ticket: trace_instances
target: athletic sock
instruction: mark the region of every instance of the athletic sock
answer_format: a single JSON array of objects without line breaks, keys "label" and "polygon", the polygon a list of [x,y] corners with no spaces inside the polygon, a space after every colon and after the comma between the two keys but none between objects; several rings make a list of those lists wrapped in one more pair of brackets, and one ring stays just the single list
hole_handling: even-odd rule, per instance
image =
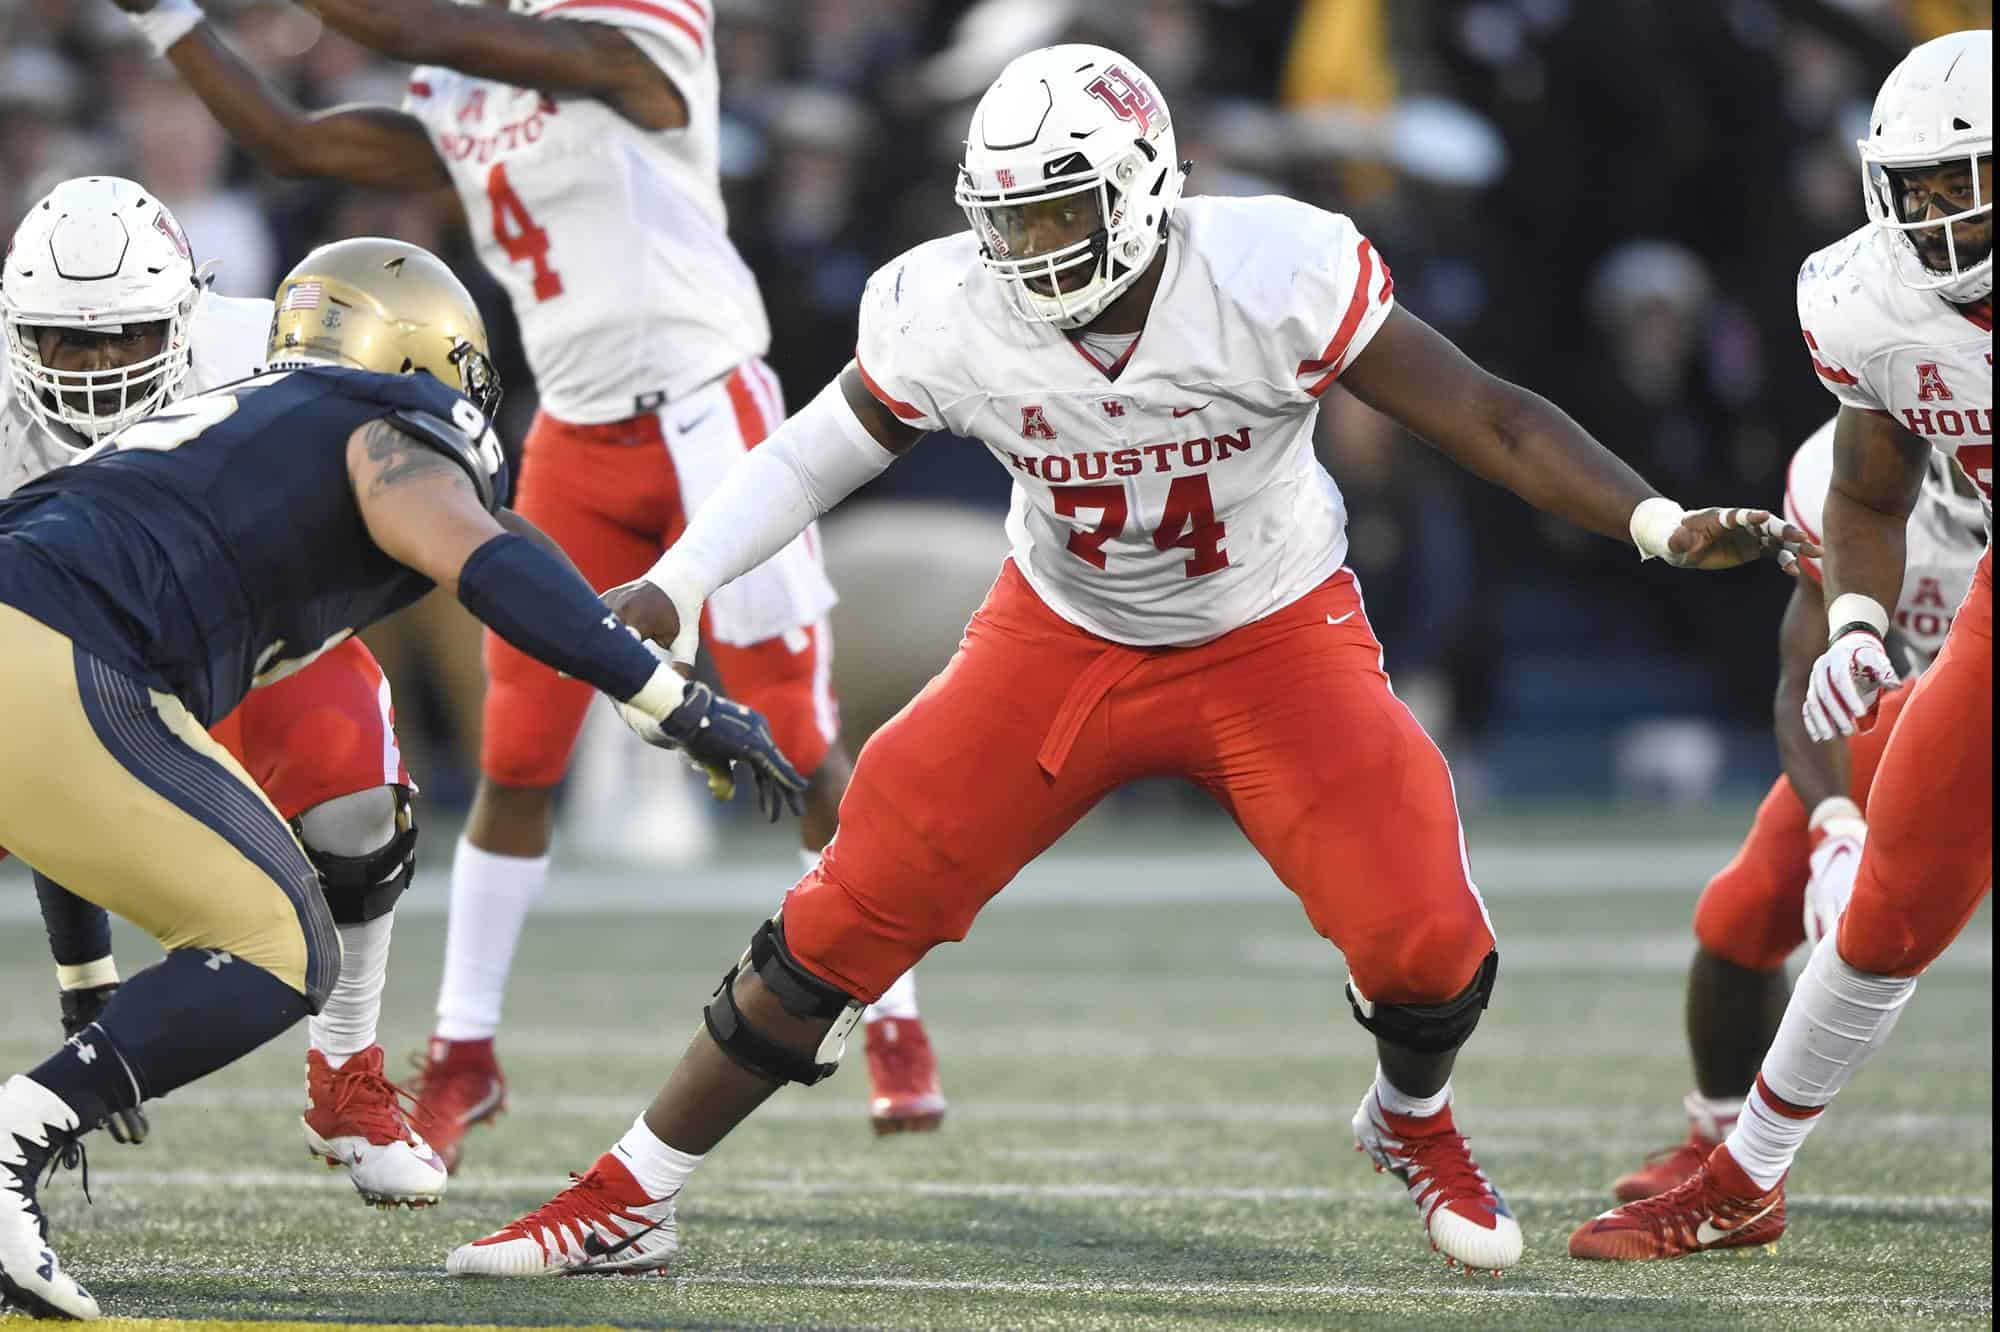
[{"label": "athletic sock", "polygon": [[547,885],[550,857],[498,856],[459,838],[452,867],[446,957],[438,1004],[437,1036],[452,1041],[491,1038],[498,1030],[506,987],[516,949],[528,915]]},{"label": "athletic sock", "polygon": [[685,1153],[664,1143],[649,1128],[641,1115],[613,1149],[648,1197],[657,1201],[676,1195],[705,1156]]},{"label": "athletic sock", "polygon": [[394,917],[393,911],[369,922],[337,926],[342,948],[341,974],[320,1013],[308,1020],[309,1047],[320,1052],[330,1067],[338,1069],[350,1058],[376,1044]]},{"label": "athletic sock", "polygon": [[180,949],[124,982],[98,1019],[28,1074],[73,1107],[83,1125],[94,1127],[113,1113],[195,1081],[271,1040],[307,1015],[306,998],[271,973],[219,950]]},{"label": "athletic sock", "polygon": [[1442,1112],[1450,1103],[1452,1094],[1449,1080],[1434,1094],[1424,1097],[1409,1096],[1398,1089],[1389,1081],[1378,1062],[1375,1081],[1375,1091],[1378,1104],[1387,1112],[1412,1118],[1430,1118]]},{"label": "athletic sock", "polygon": [[884,1019],[914,1020],[919,1018],[913,968],[894,980],[875,1003],[865,1008],[863,1021],[869,1025]]},{"label": "athletic sock", "polygon": [[1854,969],[1838,956],[1836,935],[1827,935],[1814,950],[1800,976],[1782,1022],[1740,1119],[1726,1141],[1731,1155],[1758,1187],[1770,1189],[1782,1178],[1820,1114],[1863,1063],[1886,1042],[1916,985],[1916,979],[1875,975]]},{"label": "athletic sock", "polygon": [[1728,1136],[1744,1110],[1745,1098],[1721,1098],[1705,1096],[1698,1091],[1691,1091],[1686,1096],[1683,1103],[1693,1129],[1709,1142],[1719,1142]]}]

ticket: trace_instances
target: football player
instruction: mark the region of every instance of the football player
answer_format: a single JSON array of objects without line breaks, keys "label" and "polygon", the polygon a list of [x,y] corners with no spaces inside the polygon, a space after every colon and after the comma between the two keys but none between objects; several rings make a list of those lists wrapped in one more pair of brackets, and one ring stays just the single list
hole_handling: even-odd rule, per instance
[{"label": "football player", "polygon": [[35,1314],[95,1317],[97,1304],[56,1259],[35,1190],[42,1169],[79,1158],[78,1137],[114,1114],[205,1076],[322,1008],[342,969],[341,942],[317,869],[246,769],[204,730],[254,689],[296,673],[359,630],[441,585],[512,642],[609,694],[642,738],[685,751],[726,788],[742,759],[769,810],[797,809],[804,782],[781,756],[761,717],[690,682],[637,640],[532,525],[502,508],[510,477],[487,417],[498,396],[476,307],[446,266],[416,246],[364,238],[312,252],[279,287],[265,374],[183,401],[110,437],[73,466],[23,485],[0,510],[0,842],[40,872],[150,931],[167,957],[124,982],[96,1016],[44,1062],[0,1085],[0,1297]]},{"label": "football player", "polygon": [[[311,1152],[346,1168],[361,1197],[373,1204],[421,1206],[436,1202],[445,1182],[444,1166],[405,1117],[376,1041],[394,907],[414,868],[413,787],[396,741],[389,685],[365,644],[352,637],[286,680],[255,692],[212,729],[293,827],[320,876],[343,946],[342,976],[308,1026],[306,1138]],[[112,176],[65,181],[30,209],[13,238],[0,279],[0,328],[4,328],[8,361],[0,376],[0,496],[72,460],[81,450],[191,393],[204,392],[262,370],[273,310],[270,300],[221,297],[206,289],[182,229],[169,211],[138,184]],[[117,988],[108,914],[38,874],[36,885],[57,966],[63,1028],[69,1034],[94,1020]],[[147,1129],[142,1109],[136,1106],[117,1112],[106,1127],[120,1141],[141,1141]]]},{"label": "football player", "polygon": [[[1867,830],[1863,812],[1882,751],[1911,687],[1906,683],[1883,696],[1877,725],[1838,744],[1816,744],[1807,733],[1802,712],[1811,669],[1826,642],[1827,626],[1819,561],[1805,560],[1781,625],[1774,731],[1784,770],[1759,807],[1752,830],[1741,849],[1704,889],[1693,919],[1698,945],[1688,976],[1686,1017],[1697,1087],[1683,1099],[1690,1121],[1688,1137],[1613,1183],[1620,1202],[1655,1196],[1692,1176],[1734,1125],[1788,1000],[1783,961],[1800,943],[1813,944],[1836,928],[1854,880]],[[1920,673],[1938,653],[1987,543],[1985,511],[1977,490],[1949,458],[1933,451],[1908,531],[1906,573],[1891,625],[1906,679]],[[1835,422],[1830,421],[1798,447],[1787,474],[1786,519],[1812,536],[1820,531],[1832,471]]]},{"label": "football player", "polygon": [[1798,306],[1813,370],[1839,402],[1824,515],[1827,644],[1808,672],[1802,709],[1805,734],[1823,747],[1862,743],[1898,709],[1867,795],[1865,840],[1851,812],[1841,811],[1859,845],[1846,908],[1813,948],[1734,1125],[1691,1177],[1664,1193],[1612,1210],[1578,1228],[1569,1244],[1575,1257],[1615,1259],[1673,1258],[1704,1249],[1768,1245],[1786,1230],[1784,1180],[1803,1141],[1835,1094],[1888,1038],[1921,973],[1957,935],[1990,888],[1992,872],[1992,581],[1990,536],[1937,658],[1905,694],[1884,642],[1916,567],[1911,517],[1925,497],[1935,449],[1978,490],[1990,533],[1992,478],[1992,32],[1982,30],[1954,33],[1914,48],[1881,85],[1860,150],[1868,224],[1808,258],[1798,274]]},{"label": "football player", "polygon": [[[483,260],[513,302],[542,407],[524,443],[519,509],[559,542],[600,590],[636,578],[678,534],[734,461],[784,417],[780,384],[763,361],[770,330],[756,282],[728,239],[719,181],[719,83],[711,0],[519,0],[482,7],[441,0],[327,0],[312,7],[334,29],[390,57],[415,63],[403,109],[355,106],[308,116],[278,97],[214,35],[193,0],[117,0],[233,134],[268,170],[379,186],[456,189]],[[503,1109],[506,1086],[493,1049],[507,980],[526,916],[547,885],[556,788],[567,768],[590,693],[489,634],[480,784],[453,864],[452,903],[437,1023],[417,1087],[435,1145],[455,1169],[466,1129]],[[813,779],[800,835],[808,867],[832,835],[850,764],[839,744],[826,613],[835,601],[812,527],[706,606],[708,647],[726,689],[768,715],[784,751]],[[878,1132],[935,1128],[946,1108],[910,979],[899,982],[869,1011],[870,1117]]]},{"label": "football player", "polygon": [[975,108],[956,193],[969,229],[919,246],[877,272],[863,296],[856,360],[730,474],[646,578],[606,595],[631,624],[690,659],[704,601],[937,429],[981,439],[1013,479],[1012,554],[947,668],[868,743],[845,800],[841,834],[753,939],[658,1098],[587,1175],[545,1207],[449,1256],[452,1273],[503,1275],[661,1268],[675,1249],[674,1199],[700,1158],[783,1082],[815,1083],[832,1072],[860,1009],[935,944],[964,937],[983,904],[1112,789],[1142,777],[1180,776],[1201,784],[1227,810],[1349,965],[1347,996],[1380,1061],[1353,1120],[1358,1146],[1405,1185],[1431,1242],[1454,1266],[1498,1272],[1519,1260],[1521,1231],[1455,1125],[1450,1070],[1490,998],[1500,958],[1469,867],[1445,759],[1392,691],[1347,556],[1342,498],[1311,445],[1319,401],[1337,382],[1468,468],[1580,527],[1634,542],[1642,555],[1705,568],[1816,551],[1797,530],[1759,510],[1682,511],[1540,397],[1488,375],[1395,301],[1389,267],[1349,220],[1285,198],[1183,198],[1172,116],[1155,83],[1130,60],[1102,47],[1061,44],[1011,63]]}]

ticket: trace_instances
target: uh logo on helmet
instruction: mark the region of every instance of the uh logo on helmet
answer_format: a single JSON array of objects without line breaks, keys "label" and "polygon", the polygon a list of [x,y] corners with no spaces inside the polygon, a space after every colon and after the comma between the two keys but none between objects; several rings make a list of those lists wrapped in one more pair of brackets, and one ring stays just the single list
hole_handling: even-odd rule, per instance
[{"label": "uh logo on helmet", "polygon": [[1001,282],[1018,314],[1067,330],[1087,324],[1143,274],[1162,245],[1187,165],[1178,160],[1169,109],[1153,81],[1131,60],[1104,47],[1066,43],[1031,52],[1009,63],[981,99],[973,113],[955,195],[977,239],[982,265]]}]

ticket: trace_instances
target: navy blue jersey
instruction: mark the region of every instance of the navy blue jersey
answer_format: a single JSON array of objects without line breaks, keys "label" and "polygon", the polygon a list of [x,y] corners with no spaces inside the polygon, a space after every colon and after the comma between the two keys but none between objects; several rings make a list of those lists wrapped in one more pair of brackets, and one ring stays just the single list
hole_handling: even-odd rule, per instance
[{"label": "navy blue jersey", "polygon": [[426,374],[384,375],[330,366],[271,373],[181,401],[0,501],[0,599],[68,637],[111,666],[178,697],[205,726],[230,712],[253,685],[281,678],[339,640],[421,598],[434,584],[381,551],[370,539],[353,493],[346,462],[348,438],[362,424],[397,412],[420,413],[462,433],[491,478],[495,506],[507,497],[507,470],[484,418],[463,396]]}]

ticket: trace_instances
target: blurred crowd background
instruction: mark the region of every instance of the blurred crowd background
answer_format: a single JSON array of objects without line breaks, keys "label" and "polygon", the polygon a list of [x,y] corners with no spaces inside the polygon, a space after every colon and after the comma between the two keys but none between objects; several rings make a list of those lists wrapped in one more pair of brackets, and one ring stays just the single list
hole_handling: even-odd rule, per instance
[{"label": "blurred crowd background", "polygon": [[[1494,370],[1552,398],[1668,493],[1688,503],[1779,504],[1790,449],[1834,411],[1802,355],[1792,285],[1801,258],[1863,222],[1854,145],[1878,82],[1913,43],[1962,27],[1991,27],[1991,0],[780,0],[718,0],[725,169],[733,233],[761,280],[776,334],[770,358],[796,403],[813,394],[851,355],[857,298],[870,271],[908,245],[964,225],[951,203],[952,170],[973,100],[1009,57],[1055,39],[1097,40],[1131,53],[1167,93],[1196,193],[1291,195],[1353,215],[1393,266],[1400,300]],[[1449,751],[1467,802],[1620,795],[1694,800],[1768,781],[1777,624],[1789,583],[1770,566],[1706,577],[1637,565],[1630,552],[1554,525],[1450,466],[1338,391],[1327,395],[1319,445],[1353,510],[1353,554],[1394,677]],[[354,234],[393,234],[441,252],[483,299],[509,387],[508,437],[518,440],[535,400],[505,304],[472,257],[453,196],[383,194],[274,180],[257,173],[106,0],[0,0],[0,216],[7,226],[56,179],[112,171],[141,179],[175,211],[226,294],[262,294],[312,244]],[[854,514],[828,521],[829,548],[853,552],[840,631],[850,700],[890,674],[900,588],[927,578],[886,515],[905,513],[963,556],[976,600],[996,559],[1008,479],[976,446],[938,439],[889,471]],[[372,638],[396,680],[407,744],[434,801],[463,798],[478,724],[477,633],[453,605],[424,606]],[[210,12],[269,79],[308,106],[400,101],[407,73],[330,34],[306,8],[268,0],[206,0]],[[949,649],[950,628],[915,652],[927,670]],[[971,607],[951,602],[931,614],[950,627]],[[853,730],[880,719],[857,702]]]}]

